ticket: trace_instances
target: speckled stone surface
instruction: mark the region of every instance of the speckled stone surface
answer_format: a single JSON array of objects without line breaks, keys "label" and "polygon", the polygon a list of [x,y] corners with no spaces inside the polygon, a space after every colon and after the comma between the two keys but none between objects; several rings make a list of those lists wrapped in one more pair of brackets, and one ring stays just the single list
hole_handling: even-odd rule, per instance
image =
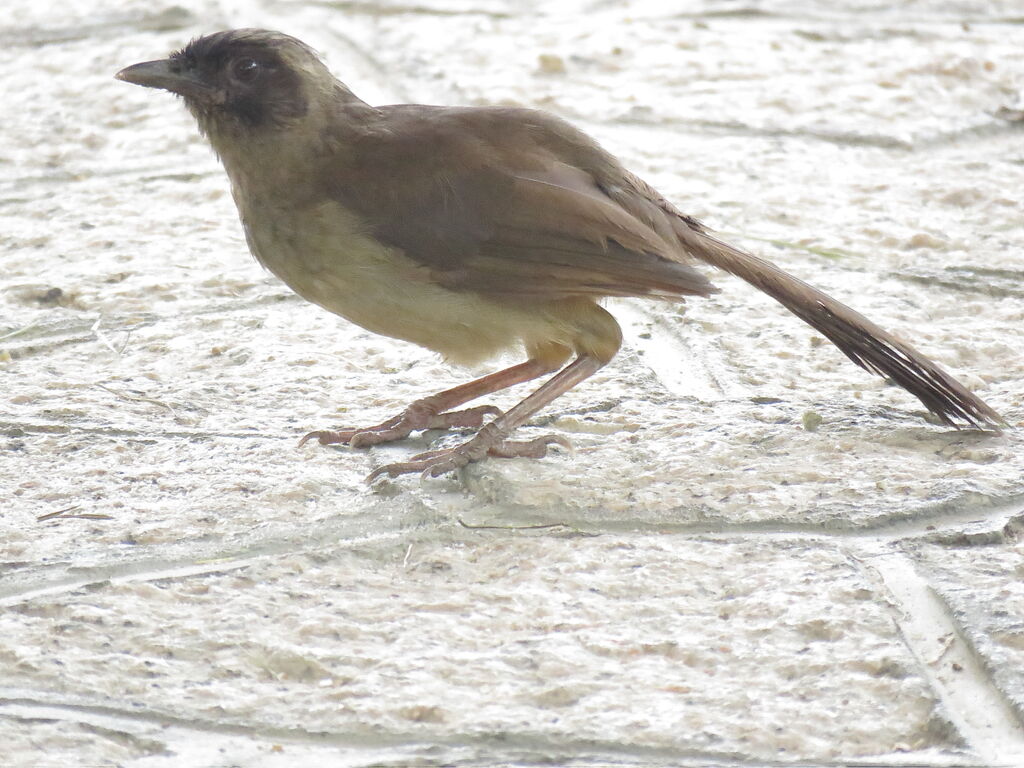
[{"label": "speckled stone surface", "polygon": [[[1024,31],[1015,2],[828,3],[521,3],[480,0],[401,2],[72,2],[56,7],[14,0],[0,25],[0,267],[0,738],[8,764],[125,766],[614,765],[1024,765],[1021,510],[1024,506],[1024,233],[1021,125]],[[381,422],[409,400],[485,372],[454,369],[417,348],[371,335],[295,298],[249,258],[223,172],[175,98],[112,80],[119,67],[164,55],[198,34],[235,26],[275,27],[312,43],[340,78],[371,103],[521,104],[552,110],[583,127],[693,216],[847,302],[936,359],[1004,414],[1009,426],[1000,436],[933,425],[914,398],[867,375],[770,300],[725,275],[710,275],[723,292],[683,306],[611,301],[628,341],[613,364],[541,413],[521,434],[561,433],[577,448],[538,460],[490,460],[434,482],[407,478],[366,486],[367,472],[453,438],[432,432],[367,452],[295,445],[308,429]],[[526,392],[524,386],[493,400],[505,408]]]}]

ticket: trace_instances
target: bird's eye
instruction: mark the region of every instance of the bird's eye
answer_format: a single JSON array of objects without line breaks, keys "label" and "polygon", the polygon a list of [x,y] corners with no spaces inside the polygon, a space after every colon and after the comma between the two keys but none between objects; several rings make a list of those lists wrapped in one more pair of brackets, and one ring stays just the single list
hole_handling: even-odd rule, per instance
[{"label": "bird's eye", "polygon": [[232,65],[232,73],[234,78],[241,82],[252,82],[259,75],[261,68],[260,63],[255,59],[246,57],[234,61]]}]

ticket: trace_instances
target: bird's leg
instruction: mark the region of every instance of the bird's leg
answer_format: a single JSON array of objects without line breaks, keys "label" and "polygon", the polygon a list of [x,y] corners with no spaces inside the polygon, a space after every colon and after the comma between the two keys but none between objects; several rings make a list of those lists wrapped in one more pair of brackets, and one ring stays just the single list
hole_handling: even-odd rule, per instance
[{"label": "bird's leg", "polygon": [[382,466],[367,476],[368,483],[384,474],[394,477],[407,473],[420,472],[424,476],[433,477],[460,468],[489,454],[500,457],[543,457],[548,446],[556,443],[568,447],[568,441],[558,436],[548,436],[522,442],[508,440],[509,435],[539,410],[593,374],[606,362],[590,355],[581,355],[517,405],[482,427],[472,439],[460,445],[445,450],[433,451],[415,456],[409,461]]},{"label": "bird's leg", "polygon": [[413,402],[404,411],[379,425],[363,428],[352,428],[335,431],[326,430],[310,432],[301,439],[300,446],[315,438],[323,445],[342,443],[355,447],[365,447],[403,439],[415,430],[458,427],[480,427],[487,416],[501,416],[501,411],[493,406],[483,406],[457,411],[449,410],[475,399],[533,379],[552,370],[552,366],[543,360],[532,358],[525,362]]}]

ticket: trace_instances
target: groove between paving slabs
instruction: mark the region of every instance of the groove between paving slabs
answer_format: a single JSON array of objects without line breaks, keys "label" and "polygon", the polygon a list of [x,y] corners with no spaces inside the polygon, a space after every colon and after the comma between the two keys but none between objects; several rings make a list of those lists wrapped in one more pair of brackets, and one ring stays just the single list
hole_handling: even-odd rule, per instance
[{"label": "groove between paving slabs", "polygon": [[[385,504],[371,506],[363,514],[320,525],[312,536],[289,535],[233,550],[204,549],[200,557],[136,559],[106,566],[96,566],[87,574],[68,578],[60,564],[39,569],[38,578],[26,573],[26,584],[0,589],[0,607],[9,606],[41,596],[68,593],[110,581],[146,581],[200,575],[239,569],[266,558],[308,552],[312,541],[316,548],[346,542],[351,546],[415,542],[410,531],[382,527],[373,531],[374,523],[389,517]],[[590,528],[577,521],[571,526],[560,526],[557,521],[545,520],[546,528],[531,530],[530,526],[489,526],[475,531],[472,526],[452,528],[451,539],[466,541],[491,528],[528,535],[546,535],[553,528],[588,535],[617,534],[649,534],[731,539],[778,537],[816,543],[846,540],[867,548],[891,545],[905,539],[941,537],[945,534],[967,530],[980,536],[993,535],[1024,510],[1024,499],[1016,499],[967,512],[951,508],[948,515],[939,514],[895,523],[885,520],[873,525],[854,528],[829,530],[810,526],[782,526],[770,523],[713,526],[705,524],[669,526],[662,522],[654,524],[625,520]],[[462,514],[474,511],[472,500],[448,498],[450,522],[435,522],[428,527],[436,528],[452,525],[455,520],[464,525]],[[55,572],[61,575],[47,579],[47,574]]]},{"label": "groove between paving slabs", "polygon": [[927,581],[916,572],[912,560],[902,552],[869,542],[844,547],[853,559],[876,573],[895,602],[897,610],[896,623],[907,646],[916,659],[922,674],[941,699],[949,716],[972,749],[988,765],[1024,765],[1024,727],[1001,690],[995,685],[973,647],[955,621],[949,608]]},{"label": "groove between paving slabs", "polygon": [[54,700],[48,695],[0,689],[0,716],[28,722],[51,721],[73,723],[118,734],[161,750],[171,765],[206,764],[212,756],[218,766],[226,751],[240,760],[245,750],[266,754],[267,748],[280,747],[290,764],[306,764],[303,757],[328,759],[344,748],[346,766],[372,765],[379,766],[436,765],[438,760],[437,747],[447,748],[454,759],[442,758],[445,766],[524,766],[569,763],[576,768],[604,768],[626,766],[704,768],[734,766],[773,768],[838,768],[843,765],[864,768],[889,768],[893,766],[939,768],[974,765],[958,757],[932,751],[876,758],[819,762],[749,759],[739,755],[692,750],[676,750],[587,741],[557,740],[531,733],[482,735],[457,733],[444,740],[422,741],[417,734],[320,732],[262,724],[243,725],[217,721],[188,719],[157,710],[127,709]]}]

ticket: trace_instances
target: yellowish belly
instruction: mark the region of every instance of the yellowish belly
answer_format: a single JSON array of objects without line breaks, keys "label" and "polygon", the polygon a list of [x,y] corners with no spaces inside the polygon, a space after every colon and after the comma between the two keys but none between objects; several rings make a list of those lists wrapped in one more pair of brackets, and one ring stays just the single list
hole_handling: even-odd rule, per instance
[{"label": "yellowish belly", "polygon": [[552,342],[571,347],[575,332],[542,306],[525,309],[504,304],[483,295],[446,289],[431,281],[429,270],[406,257],[400,250],[388,248],[361,232],[356,218],[336,203],[326,202],[304,212],[242,211],[247,239],[254,256],[300,296],[375,333],[408,341],[435,351],[456,362],[467,364],[479,362],[522,344],[528,348]]}]

